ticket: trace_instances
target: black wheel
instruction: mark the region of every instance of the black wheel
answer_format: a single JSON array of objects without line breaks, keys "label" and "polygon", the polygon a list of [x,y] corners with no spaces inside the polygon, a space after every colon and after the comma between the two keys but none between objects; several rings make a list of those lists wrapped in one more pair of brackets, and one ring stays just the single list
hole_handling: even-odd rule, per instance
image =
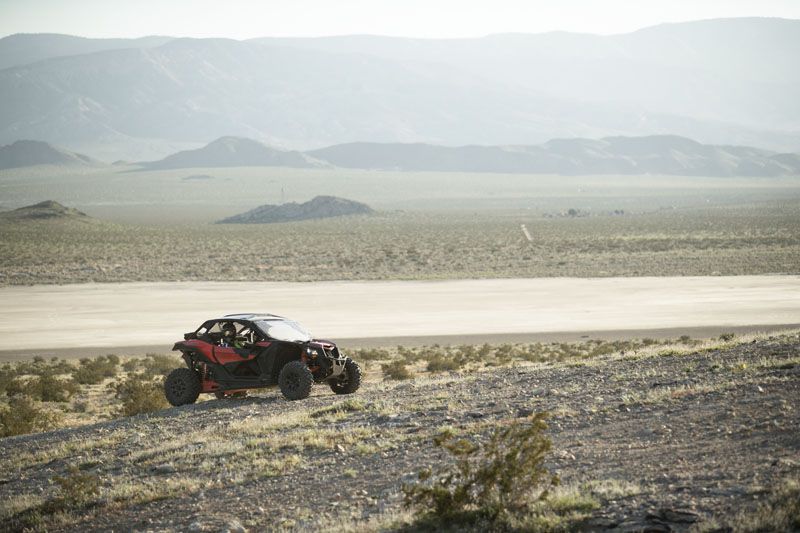
[{"label": "black wheel", "polygon": [[285,398],[289,400],[298,400],[307,398],[310,394],[313,383],[313,376],[311,371],[305,363],[301,361],[290,361],[281,370],[279,375],[278,382],[281,391]]},{"label": "black wheel", "polygon": [[197,400],[201,389],[201,385],[199,377],[196,372],[187,368],[180,368],[172,371],[167,377],[164,382],[164,389],[166,398],[172,406],[177,406],[191,404]]},{"label": "black wheel", "polygon": [[359,365],[351,359],[348,359],[345,365],[343,374],[336,378],[328,381],[332,391],[337,394],[351,394],[355,392],[359,389],[361,383],[362,373]]}]

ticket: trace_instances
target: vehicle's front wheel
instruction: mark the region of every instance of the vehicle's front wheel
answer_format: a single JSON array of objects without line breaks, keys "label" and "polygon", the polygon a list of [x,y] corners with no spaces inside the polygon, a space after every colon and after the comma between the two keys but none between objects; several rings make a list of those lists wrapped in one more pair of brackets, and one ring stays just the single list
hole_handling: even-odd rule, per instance
[{"label": "vehicle's front wheel", "polygon": [[201,390],[201,384],[198,374],[194,371],[188,368],[180,368],[172,371],[167,377],[164,382],[164,389],[166,398],[171,405],[177,406],[195,403]]},{"label": "vehicle's front wheel", "polygon": [[278,379],[278,383],[281,391],[285,398],[289,400],[298,400],[307,398],[310,394],[313,384],[313,374],[306,364],[302,361],[290,361],[281,370]]},{"label": "vehicle's front wheel", "polygon": [[344,372],[337,378],[330,380],[329,383],[332,391],[337,394],[351,394],[357,391],[361,383],[362,373],[358,364],[351,359],[348,359],[345,365]]}]

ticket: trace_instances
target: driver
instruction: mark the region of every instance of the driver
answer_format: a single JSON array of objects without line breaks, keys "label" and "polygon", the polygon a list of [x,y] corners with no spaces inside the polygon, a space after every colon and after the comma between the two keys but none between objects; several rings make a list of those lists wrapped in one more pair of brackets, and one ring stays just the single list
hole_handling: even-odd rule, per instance
[{"label": "driver", "polygon": [[243,344],[238,340],[236,335],[237,331],[235,325],[231,322],[226,322],[221,326],[221,331],[222,335],[220,341],[220,346],[225,347],[242,348]]}]

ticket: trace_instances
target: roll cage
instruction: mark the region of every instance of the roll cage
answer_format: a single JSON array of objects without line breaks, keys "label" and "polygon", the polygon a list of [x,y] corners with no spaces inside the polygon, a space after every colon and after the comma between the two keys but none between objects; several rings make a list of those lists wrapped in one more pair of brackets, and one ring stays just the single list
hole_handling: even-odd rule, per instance
[{"label": "roll cage", "polygon": [[289,340],[285,338],[274,337],[269,334],[272,328],[263,326],[264,323],[273,323],[277,325],[285,325],[289,328],[305,333],[298,324],[286,318],[275,315],[245,315],[240,314],[236,315],[226,315],[221,318],[211,319],[204,322],[193,332],[184,334],[184,340],[196,339],[215,344],[219,343],[222,337],[222,324],[232,323],[236,328],[236,337],[250,345],[261,341],[306,342],[313,340],[309,334],[307,338]]}]

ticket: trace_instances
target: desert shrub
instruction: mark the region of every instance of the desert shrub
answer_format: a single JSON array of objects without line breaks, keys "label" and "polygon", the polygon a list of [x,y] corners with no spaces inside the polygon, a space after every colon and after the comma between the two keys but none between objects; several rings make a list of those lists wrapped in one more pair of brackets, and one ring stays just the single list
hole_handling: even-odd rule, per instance
[{"label": "desert shrub", "polygon": [[100,479],[96,475],[80,471],[78,467],[73,466],[69,470],[66,476],[54,476],[53,480],[58,487],[58,491],[54,498],[45,503],[44,507],[47,512],[52,512],[77,508],[81,507],[89,503],[100,494]]},{"label": "desert shrub", "polygon": [[142,362],[142,373],[148,377],[162,377],[167,375],[181,363],[176,357],[167,355],[148,353]]},{"label": "desert shrub", "polygon": [[153,353],[148,353],[145,357],[133,358],[129,359],[122,364],[122,369],[129,373],[137,372],[142,376],[148,378],[164,377],[181,364],[177,357],[173,356]]},{"label": "desert shrub", "polygon": [[25,377],[17,377],[9,382],[5,387],[5,391],[8,396],[25,395],[35,400],[50,402],[66,402],[81,389],[72,379],[62,379],[52,374],[42,374],[41,376]]},{"label": "desert shrub", "polygon": [[86,358],[82,358],[78,367],[73,370],[73,377],[77,383],[86,385],[99,383],[108,378],[113,377],[117,374],[119,362],[119,357],[113,355],[100,356],[92,359]]},{"label": "desert shrub", "polygon": [[459,524],[502,523],[532,512],[536,504],[546,499],[551,489],[559,483],[558,477],[550,474],[544,466],[544,458],[551,448],[551,440],[544,435],[546,414],[539,413],[524,420],[498,427],[484,443],[477,439],[457,438],[454,432],[441,432],[434,439],[434,444],[449,453],[455,460],[455,464],[438,473],[425,470],[419,473],[419,483],[403,486],[406,506],[424,510],[419,522],[433,524]]},{"label": "desert shrub", "polygon": [[397,380],[404,380],[413,378],[414,376],[413,372],[408,369],[405,363],[401,360],[396,360],[389,363],[382,364],[381,367],[383,373],[384,379]]},{"label": "desert shrub", "polygon": [[454,371],[460,369],[464,363],[463,359],[457,359],[454,357],[450,357],[440,354],[435,354],[428,360],[427,369],[430,372]]},{"label": "desert shrub", "polygon": [[26,394],[27,391],[26,388],[28,380],[22,377],[14,376],[5,384],[5,393],[10,397],[22,394]]},{"label": "desert shrub", "polygon": [[608,355],[620,351],[615,345],[615,343],[598,342],[589,348],[587,355],[587,357],[599,357],[604,355]]},{"label": "desert shrub", "polygon": [[728,333],[723,333],[719,336],[719,340],[727,342],[732,340],[735,338],[735,334],[730,332],[726,332]]},{"label": "desert shrub", "polygon": [[13,371],[17,376],[28,375],[35,375],[39,376],[47,374],[54,374],[58,375],[71,373],[73,370],[73,366],[65,360],[61,360],[56,357],[51,358],[49,362],[40,356],[35,356],[31,361],[21,361],[14,364]]},{"label": "desert shrub", "polygon": [[45,402],[65,402],[80,391],[80,387],[71,379],[61,379],[51,374],[45,374],[31,381],[29,385],[31,395]]},{"label": "desert shrub", "polygon": [[56,420],[55,416],[39,408],[29,396],[23,395],[18,395],[11,398],[6,408],[0,410],[0,436],[4,437],[9,436],[25,434],[48,429]]},{"label": "desert shrub", "polygon": [[379,348],[364,348],[355,350],[352,357],[356,360],[370,361],[383,360],[387,360],[391,358],[391,356],[388,350]]},{"label": "desert shrub", "polygon": [[[405,363],[410,364],[418,361],[423,358],[421,350],[412,348],[408,348],[403,346],[397,346],[397,353],[400,358],[402,358]],[[434,346],[433,348],[438,348],[438,346]]]},{"label": "desert shrub", "polygon": [[163,391],[163,379],[147,379],[139,375],[133,375],[115,384],[115,397],[122,402],[119,409],[119,416],[130,416],[157,411],[169,407]]},{"label": "desert shrub", "polygon": [[13,381],[17,374],[15,370],[12,366],[8,364],[4,364],[0,370],[0,394],[5,393],[9,384]]},{"label": "desert shrub", "polygon": [[477,350],[477,354],[479,358],[480,359],[484,359],[488,357],[491,352],[491,346],[487,343],[482,344]]}]

